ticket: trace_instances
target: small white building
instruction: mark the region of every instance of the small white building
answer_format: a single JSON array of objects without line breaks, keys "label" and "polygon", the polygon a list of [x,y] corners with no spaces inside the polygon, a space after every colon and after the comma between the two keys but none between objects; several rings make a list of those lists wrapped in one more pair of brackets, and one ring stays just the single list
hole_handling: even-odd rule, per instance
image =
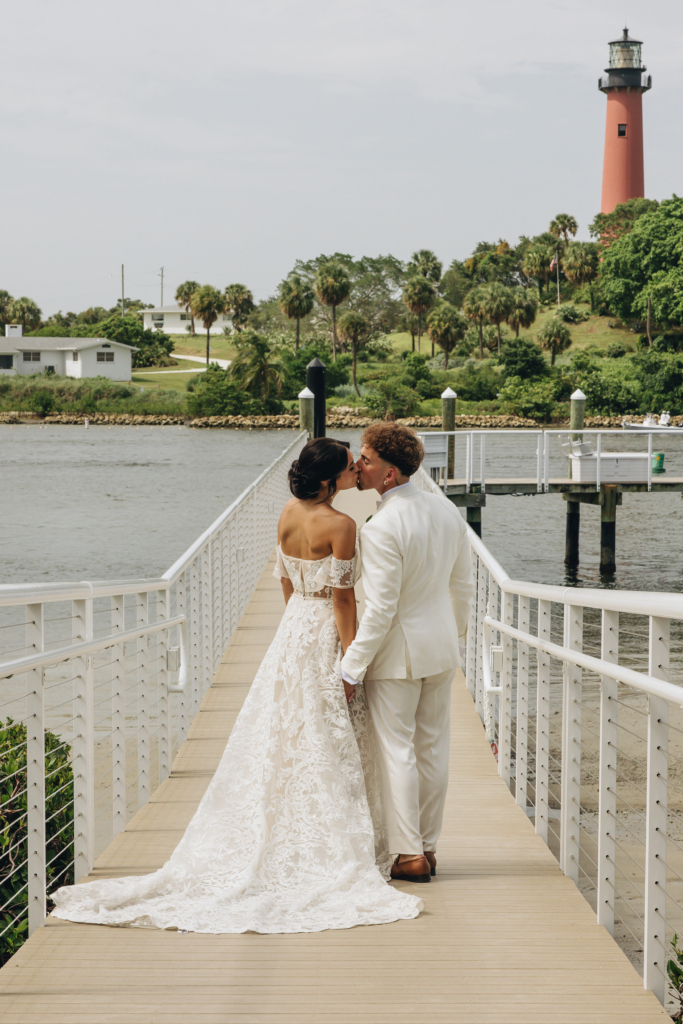
[{"label": "small white building", "polygon": [[[174,304],[143,310],[143,323],[145,329],[158,330],[168,334],[184,335],[189,333],[191,325],[191,315],[181,306]],[[210,330],[211,335],[222,334],[225,327],[232,328],[232,318],[230,314],[221,314]],[[206,334],[202,321],[195,318],[195,330],[197,335]]]},{"label": "small white building", "polygon": [[90,378],[100,376],[117,381],[130,381],[132,376],[132,352],[138,350],[134,347],[102,338],[23,337],[15,334],[0,339],[0,374],[7,375],[53,372],[59,375],[77,378]]}]

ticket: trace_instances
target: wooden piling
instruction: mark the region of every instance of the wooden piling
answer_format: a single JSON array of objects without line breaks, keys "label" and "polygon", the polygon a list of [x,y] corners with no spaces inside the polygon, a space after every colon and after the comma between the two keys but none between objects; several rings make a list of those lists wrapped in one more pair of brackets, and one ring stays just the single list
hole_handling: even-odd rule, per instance
[{"label": "wooden piling", "polygon": [[[442,431],[455,431],[455,424],[456,404],[457,394],[449,387],[441,394],[442,404]],[[449,437],[448,442],[448,462],[447,471],[448,477],[452,479],[455,476],[454,461],[455,437]]]},{"label": "wooden piling", "polygon": [[308,432],[309,438],[315,437],[314,431],[315,427],[314,420],[314,409],[315,397],[313,392],[307,387],[298,394],[299,404],[299,410],[300,430]]},{"label": "wooden piling", "polygon": [[[580,502],[567,500],[566,513],[565,564],[570,567],[576,567],[579,563],[580,511]],[[584,426],[586,395],[578,388],[571,396],[570,407],[570,429],[578,431]],[[581,434],[571,434],[572,440],[581,440]],[[568,472],[571,478],[571,460]]]},{"label": "wooden piling", "polygon": [[474,532],[481,538],[482,534],[482,518],[481,507],[476,507],[468,506],[466,510],[467,523],[471,526]]},{"label": "wooden piling", "polygon": [[613,574],[616,569],[615,555],[616,533],[617,485],[613,484],[602,485],[601,492],[601,531],[600,574]]},{"label": "wooden piling", "polygon": [[314,394],[314,414],[313,437],[326,437],[326,368],[324,363],[316,357],[307,365],[307,388]]}]

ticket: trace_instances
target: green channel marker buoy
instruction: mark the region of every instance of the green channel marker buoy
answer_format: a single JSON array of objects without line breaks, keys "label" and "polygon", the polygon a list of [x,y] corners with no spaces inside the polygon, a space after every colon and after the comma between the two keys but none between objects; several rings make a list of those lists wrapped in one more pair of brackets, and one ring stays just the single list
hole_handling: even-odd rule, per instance
[{"label": "green channel marker buoy", "polygon": [[665,457],[664,453],[653,453],[652,458],[652,474],[661,474],[665,473],[664,462]]}]

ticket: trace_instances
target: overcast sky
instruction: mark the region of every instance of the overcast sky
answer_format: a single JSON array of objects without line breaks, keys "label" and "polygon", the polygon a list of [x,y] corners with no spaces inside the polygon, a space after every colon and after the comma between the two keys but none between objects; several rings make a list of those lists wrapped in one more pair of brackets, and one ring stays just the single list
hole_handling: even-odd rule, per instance
[{"label": "overcast sky", "polygon": [[390,252],[405,260],[416,248],[433,248],[445,263],[467,256],[477,242],[540,232],[559,211],[576,215],[582,238],[600,203],[605,102],[596,81],[608,62],[608,40],[619,37],[626,18],[633,37],[641,39],[654,88],[644,98],[646,195],[660,199],[683,191],[682,73],[683,7],[679,0],[359,0],[28,0],[4,2],[2,20],[0,288],[35,299],[45,313],[113,305],[120,294],[120,266],[126,264],[126,295],[158,303],[160,266],[166,266],[166,303],[179,282],[189,278],[221,287],[239,280],[261,298],[271,294],[296,260],[340,250],[358,256]]}]

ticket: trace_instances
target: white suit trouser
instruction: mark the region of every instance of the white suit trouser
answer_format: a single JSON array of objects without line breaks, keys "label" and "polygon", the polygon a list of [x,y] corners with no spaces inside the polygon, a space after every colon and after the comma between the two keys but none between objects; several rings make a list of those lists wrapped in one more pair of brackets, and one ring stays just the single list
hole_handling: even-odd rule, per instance
[{"label": "white suit trouser", "polygon": [[369,679],[365,685],[368,702],[375,733],[390,853],[420,855],[425,851],[435,852],[441,829],[447,788],[450,735],[450,706],[451,684],[455,673],[454,669],[421,679]]}]

